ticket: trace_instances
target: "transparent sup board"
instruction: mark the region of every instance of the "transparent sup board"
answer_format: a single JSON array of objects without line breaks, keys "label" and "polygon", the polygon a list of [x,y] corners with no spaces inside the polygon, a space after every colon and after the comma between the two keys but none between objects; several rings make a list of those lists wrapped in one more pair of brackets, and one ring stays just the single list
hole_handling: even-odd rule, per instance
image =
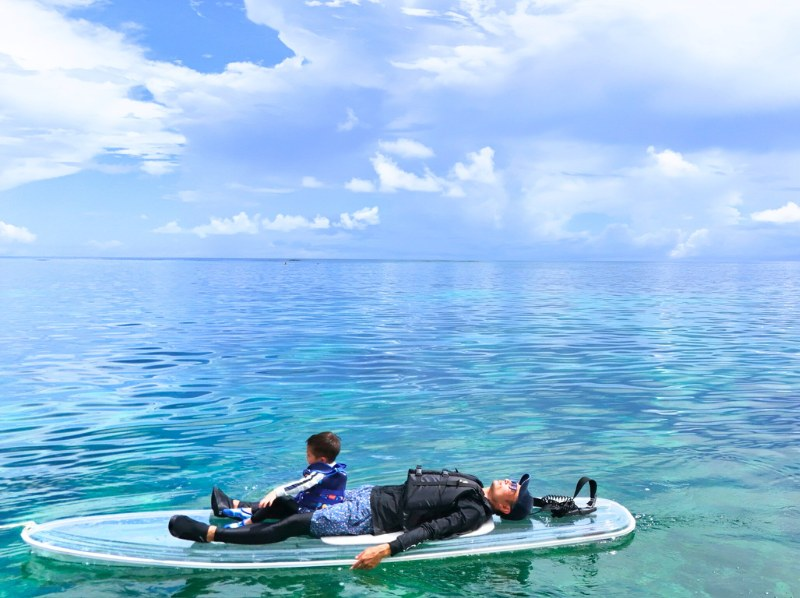
[{"label": "transparent sup board", "polygon": [[[70,518],[26,527],[20,536],[37,554],[80,562],[115,565],[195,569],[253,569],[351,566],[356,555],[368,545],[387,541],[397,535],[337,537],[318,539],[300,537],[269,545],[246,546],[217,543],[195,543],[171,537],[167,528],[171,516],[179,512],[202,521],[222,523],[207,510],[173,510]],[[443,540],[427,542],[390,558],[384,562],[438,559],[450,557],[500,553],[550,547],[575,545],[616,539],[631,533],[635,527],[635,519],[625,507],[611,500],[597,498],[597,511],[590,515],[557,519],[534,513],[530,518],[518,522],[503,521],[497,518],[476,532]]]}]

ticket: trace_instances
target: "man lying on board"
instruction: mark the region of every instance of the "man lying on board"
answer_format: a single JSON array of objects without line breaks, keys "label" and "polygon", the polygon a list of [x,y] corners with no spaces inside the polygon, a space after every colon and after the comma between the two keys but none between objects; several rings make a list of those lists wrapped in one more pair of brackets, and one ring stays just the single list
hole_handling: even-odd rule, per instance
[{"label": "man lying on board", "polygon": [[363,486],[347,494],[344,502],[313,512],[296,514],[274,523],[258,523],[245,527],[228,529],[202,523],[183,515],[175,515],[169,521],[169,532],[177,538],[199,542],[221,542],[237,544],[263,544],[279,542],[291,537],[305,535],[316,537],[344,535],[380,534],[402,531],[401,535],[391,542],[368,547],[355,557],[354,569],[373,569],[384,558],[406,550],[426,540],[447,538],[476,530],[495,514],[505,519],[518,520],[529,515],[534,500],[527,490],[530,476],[525,474],[516,482],[506,479],[494,481],[486,488],[477,477],[455,471],[433,471],[417,468],[409,471],[407,481],[401,485],[377,486]]}]

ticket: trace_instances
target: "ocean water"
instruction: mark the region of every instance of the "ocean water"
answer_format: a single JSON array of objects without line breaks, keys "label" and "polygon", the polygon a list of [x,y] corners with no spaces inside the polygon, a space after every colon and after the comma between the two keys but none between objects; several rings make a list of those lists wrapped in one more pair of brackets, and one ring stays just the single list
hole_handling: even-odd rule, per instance
[{"label": "ocean water", "polygon": [[0,596],[412,596],[497,595],[520,596],[800,596],[800,263],[541,263],[191,260],[50,260],[0,258],[0,524],[122,511],[205,508],[212,483],[234,494],[258,498],[276,482],[295,478],[304,465],[305,437],[330,428],[344,439],[340,460],[348,464],[351,485],[401,482],[409,466],[455,467],[488,480],[531,473],[533,494],[570,493],[580,475],[590,475],[599,482],[599,494],[625,504],[638,519],[635,534],[617,543],[408,564],[385,563],[375,571],[184,572],[68,563],[31,555],[16,529],[0,530]]}]

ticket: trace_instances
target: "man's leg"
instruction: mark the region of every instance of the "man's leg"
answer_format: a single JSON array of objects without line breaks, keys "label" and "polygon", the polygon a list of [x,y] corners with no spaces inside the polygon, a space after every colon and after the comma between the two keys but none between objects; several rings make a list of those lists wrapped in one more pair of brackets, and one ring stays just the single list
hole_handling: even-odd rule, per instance
[{"label": "man's leg", "polygon": [[251,525],[231,529],[223,528],[218,528],[214,534],[213,541],[235,544],[244,544],[253,545],[274,543],[283,541],[290,537],[310,535],[310,528],[312,513],[302,513],[293,515],[274,523],[255,523]]},{"label": "man's leg", "polygon": [[270,524],[261,523],[248,526],[231,529],[220,528],[202,523],[183,515],[177,515],[170,518],[169,529],[170,534],[181,539],[198,542],[207,542],[211,541],[251,545],[275,543],[296,536],[309,535],[312,512],[293,515],[276,523]]}]

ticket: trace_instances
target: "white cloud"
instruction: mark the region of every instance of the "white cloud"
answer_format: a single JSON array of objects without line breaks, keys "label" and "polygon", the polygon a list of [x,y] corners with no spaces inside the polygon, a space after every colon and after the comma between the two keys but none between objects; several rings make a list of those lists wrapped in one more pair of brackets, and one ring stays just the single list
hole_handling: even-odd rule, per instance
[{"label": "white cloud", "polygon": [[[691,162],[699,168],[693,176],[669,177],[653,164],[642,165],[642,152],[636,148],[544,138],[531,143],[520,143],[503,150],[513,157],[501,173],[503,185],[514,197],[503,209],[505,226],[526,233],[533,239],[551,240],[575,248],[576,255],[593,255],[606,249],[613,249],[623,255],[659,258],[674,252],[675,256],[694,254],[715,255],[734,247],[743,253],[745,233],[734,242],[745,205],[753,212],[753,197],[763,195],[768,180],[762,176],[764,163],[775,169],[775,178],[781,186],[792,186],[792,180],[778,174],[788,172],[789,157],[776,155],[766,158],[717,150],[695,151]],[[715,241],[714,246],[704,245],[702,232],[692,238],[680,231],[704,230]]]},{"label": "white cloud", "polygon": [[174,171],[177,167],[177,162],[165,160],[143,160],[141,164],[141,170],[148,174],[157,176],[167,174]]},{"label": "white cloud", "polygon": [[[496,184],[498,179],[494,169],[494,149],[487,146],[476,152],[467,153],[468,163],[456,163],[447,177],[440,177],[425,167],[423,176],[404,170],[391,158],[379,152],[374,155],[371,161],[379,180],[378,187],[381,192],[411,191],[418,192],[439,193],[447,197],[459,198],[468,195],[461,183],[473,183]],[[408,139],[401,139],[396,142],[380,142],[380,148],[405,157],[420,157],[427,154],[433,155],[433,149]],[[376,186],[372,181],[354,178],[344,185],[346,189],[356,192],[373,192]]]},{"label": "white cloud", "polygon": [[[381,192],[405,191],[439,193],[447,197],[459,198],[468,195],[460,183],[473,182],[488,184],[494,184],[498,181],[494,168],[494,150],[490,147],[485,147],[477,152],[468,153],[468,163],[456,163],[448,177],[439,177],[426,167],[421,175],[403,170],[394,160],[379,152],[370,159],[379,180],[378,186]],[[390,150],[405,157],[417,157],[429,152],[432,156],[434,151],[421,144],[406,139],[402,139],[397,142],[381,142],[381,148]],[[345,184],[345,188],[354,192],[373,192],[376,186],[372,181],[354,178]]]},{"label": "white cloud", "polygon": [[443,188],[442,181],[426,169],[423,177],[400,169],[394,161],[382,154],[378,153],[370,160],[379,178],[381,191],[386,191],[390,192],[400,190],[423,192],[440,192]]},{"label": "white cloud", "polygon": [[317,7],[321,6],[333,8],[338,8],[342,7],[346,5],[358,5],[360,4],[359,0],[325,0],[327,1],[319,0],[306,0],[305,5],[312,7]]},{"label": "white cloud", "polygon": [[289,232],[300,229],[326,229],[330,227],[330,222],[328,218],[318,215],[313,219],[310,220],[303,216],[278,214],[273,220],[266,218],[262,221],[263,230],[269,230],[281,232]]},{"label": "white cloud", "polygon": [[30,232],[26,227],[22,227],[10,224],[0,221],[0,243],[33,243],[36,239],[36,235]]},{"label": "white cloud", "polygon": [[424,57],[409,61],[392,61],[392,65],[399,69],[417,71],[432,75],[436,84],[453,85],[478,85],[485,84],[489,81],[496,81],[501,73],[507,70],[508,56],[505,50],[501,46],[473,45],[459,45],[452,47],[446,47],[440,46],[435,49],[439,55]]},{"label": "white cloud", "polygon": [[191,232],[202,238],[212,235],[258,234],[259,220],[259,215],[257,214],[252,218],[243,211],[231,218],[220,218],[212,217],[209,224],[195,227],[191,229]]},{"label": "white cloud", "polygon": [[[21,158],[13,155],[17,152],[13,150],[6,153],[0,147],[0,191],[13,188],[32,181],[50,179],[74,174],[80,171],[80,167],[71,162],[65,163],[50,156],[32,157],[25,157]],[[36,152],[34,148],[19,150],[25,152]],[[50,148],[41,148],[42,153],[50,153]]]},{"label": "white cloud", "polygon": [[184,136],[170,129],[168,122],[175,110],[158,103],[131,99],[128,92],[137,85],[146,85],[146,80],[160,70],[159,66],[144,59],[142,51],[126,42],[123,35],[85,20],[71,19],[60,14],[59,10],[86,3],[60,1],[47,4],[17,0],[4,0],[0,5],[0,55],[6,58],[0,62],[0,107],[7,118],[4,134],[15,141],[12,147],[0,145],[0,190],[33,181],[63,176],[94,167],[94,158],[104,155],[114,155],[139,161],[142,171],[153,174],[163,174],[171,170],[185,142]]},{"label": "white cloud", "polygon": [[[700,5],[690,0],[656,3],[633,0],[572,0],[564,2],[484,2],[471,0],[452,5],[446,15],[453,25],[445,30],[443,19],[419,19],[435,15],[427,9],[402,9],[405,14],[415,18],[414,28],[422,32],[416,44],[406,46],[402,59],[393,59],[394,66],[432,75],[429,80],[438,85],[479,85],[488,81],[502,89],[509,87],[530,91],[548,107],[566,101],[572,104],[595,101],[603,89],[642,90],[652,104],[668,111],[700,110],[706,113],[749,106],[787,105],[800,99],[800,83],[792,74],[798,66],[798,43],[788,24],[800,20],[800,5],[782,0],[767,0],[765,5],[738,3],[734,11],[722,0],[710,0]],[[547,93],[536,94],[537,87]]]},{"label": "white cloud", "polygon": [[706,229],[700,229],[693,232],[676,246],[669,254],[671,258],[682,258],[696,255],[702,247],[708,243],[709,239],[709,231]]},{"label": "white cloud", "polygon": [[368,180],[356,178],[352,178],[350,181],[345,184],[345,188],[353,192],[363,193],[364,192],[375,192],[375,186],[373,182]]},{"label": "white cloud", "polygon": [[[126,46],[123,36],[104,27],[95,25],[88,21],[66,18],[51,4],[28,2],[21,0],[5,0],[0,6],[0,50],[21,69],[27,71],[29,75],[36,72],[56,71],[60,69],[92,69],[98,66],[112,67],[131,64],[136,61],[138,52],[132,47]],[[99,46],[107,52],[101,55],[96,54]]]},{"label": "white cloud", "polygon": [[248,193],[261,194],[283,194],[292,193],[294,189],[279,187],[256,187],[239,183],[229,183],[228,188],[239,191],[243,191]]},{"label": "white cloud", "polygon": [[[786,24],[800,21],[800,3],[777,0],[734,8],[721,0],[652,3],[629,0],[495,0],[396,2],[317,1],[318,11],[297,0],[248,0],[244,5],[251,20],[274,28],[295,56],[272,68],[238,61],[220,73],[209,74],[147,58],[156,54],[136,45],[128,23],[117,31],[74,17],[65,7],[88,5],[92,0],[0,0],[0,190],[92,169],[127,174],[133,186],[152,175],[177,174],[157,181],[160,195],[191,200],[176,190],[189,181],[209,199],[225,200],[232,215],[255,201],[229,190],[266,194],[294,192],[292,211],[312,215],[317,211],[301,203],[321,199],[313,190],[319,182],[308,171],[326,180],[349,180],[356,162],[377,145],[372,180],[353,178],[343,186],[352,192],[396,192],[392,213],[415,225],[421,217],[419,197],[406,202],[403,193],[437,193],[465,201],[425,202],[424,213],[456,228],[475,213],[504,230],[498,238],[505,243],[544,239],[572,244],[599,233],[586,222],[628,230],[627,239],[679,255],[696,251],[703,237],[678,232],[707,230],[717,249],[724,229],[763,230],[767,227],[741,226],[743,213],[750,222],[795,222],[798,153],[749,151],[747,147],[787,147],[775,125],[800,104],[800,40]],[[203,234],[253,233],[253,223],[217,219],[204,227],[182,229],[174,220],[156,231]],[[352,213],[340,219],[335,188],[330,192],[330,228],[360,222]],[[161,221],[173,220],[191,206],[171,205]],[[274,182],[274,187],[225,185],[235,180]],[[538,131],[563,131],[561,140],[535,138]],[[290,223],[315,223],[312,217],[281,215]],[[737,150],[702,148],[731,139]],[[426,165],[405,160],[434,158],[438,158]],[[135,209],[164,214],[143,203]]]},{"label": "white cloud", "polygon": [[494,170],[494,150],[490,147],[484,147],[478,152],[472,152],[468,154],[469,163],[466,165],[460,162],[455,165],[454,170],[455,176],[462,181],[472,181],[490,184],[496,182],[496,178]]},{"label": "white cloud", "polygon": [[312,176],[306,176],[302,178],[301,184],[303,188],[320,188],[325,187],[323,183]]},{"label": "white cloud", "polygon": [[291,232],[297,230],[324,230],[333,226],[350,230],[359,230],[371,225],[376,225],[380,223],[378,207],[365,207],[351,214],[345,213],[340,214],[339,222],[331,223],[329,218],[317,215],[312,221],[302,216],[278,215],[272,221],[267,218],[262,221],[263,229],[282,232]]},{"label": "white cloud", "polygon": [[712,204],[709,211],[715,222],[723,226],[734,226],[738,224],[742,221],[742,215],[738,207],[744,203],[740,192],[730,192],[722,196],[716,205]]},{"label": "white cloud", "polygon": [[39,0],[41,4],[52,6],[59,6],[69,8],[88,7],[97,2],[97,0]]},{"label": "white cloud", "polygon": [[359,124],[359,120],[354,111],[350,108],[348,108],[345,120],[337,125],[337,130],[341,132],[351,131],[353,129]]},{"label": "white cloud", "polygon": [[790,224],[800,222],[800,206],[793,201],[789,201],[787,204],[780,208],[774,209],[770,209],[758,212],[752,213],[751,217],[754,221],[761,222],[766,222],[778,224]]},{"label": "white cloud", "polygon": [[677,177],[694,174],[698,172],[699,168],[695,165],[684,159],[680,153],[667,149],[661,152],[657,152],[653,146],[649,146],[646,151],[654,160],[659,172],[669,177]]},{"label": "white cloud", "polygon": [[380,223],[378,206],[362,208],[351,214],[345,213],[340,214],[339,221],[332,223],[328,217],[318,215],[313,218],[297,215],[277,214],[273,219],[267,218],[261,219],[258,214],[251,217],[247,213],[242,212],[230,218],[211,218],[209,224],[186,229],[180,226],[176,221],[172,221],[163,226],[156,228],[152,232],[166,234],[177,234],[192,233],[202,238],[213,235],[257,234],[263,231],[271,231],[285,233],[304,230],[324,230],[336,227],[352,230],[362,229]]},{"label": "white cloud", "polygon": [[[752,101],[772,103],[800,100],[800,81],[777,71],[794,72],[793,62],[774,58],[797,55],[795,41],[785,28],[800,12],[788,2],[766,0],[765,9],[744,6],[728,11],[720,0],[712,0],[700,9],[687,0],[655,6],[630,0],[556,2],[548,4],[467,2],[431,8],[385,5],[386,19],[359,18],[368,11],[336,11],[343,27],[331,27],[328,11],[309,11],[296,0],[252,0],[246,4],[249,17],[275,28],[297,56],[273,68],[234,62],[224,73],[203,74],[178,66],[146,60],[144,51],[130,43],[121,33],[59,14],[52,6],[80,5],[90,0],[62,0],[48,5],[20,0],[5,0],[0,11],[0,52],[9,55],[15,68],[4,68],[0,83],[0,102],[21,126],[13,135],[30,147],[22,155],[46,161],[47,168],[0,173],[7,188],[38,177],[62,176],[90,166],[95,157],[114,152],[136,158],[145,172],[161,175],[174,169],[186,143],[181,126],[253,114],[254,107],[279,102],[290,112],[329,120],[330,112],[317,109],[316,101],[328,103],[332,84],[347,102],[359,99],[356,89],[385,91],[395,111],[385,118],[434,122],[438,113],[460,110],[448,96],[418,94],[430,72],[449,85],[473,80],[493,98],[506,97],[550,114],[566,101],[569,109],[601,100],[597,90],[642,89],[646,95],[638,105],[653,108],[647,98],[686,96],[699,88],[733,87],[733,93],[694,93],[697,103]],[[46,130],[60,132],[48,144],[36,143],[30,133],[45,124]],[[354,109],[343,106],[346,116],[339,130],[351,130],[360,123]],[[501,102],[492,110],[500,125],[517,115]],[[156,101],[135,101],[127,95],[135,87],[147,88]],[[481,98],[466,94],[458,104],[468,107]],[[403,67],[394,71],[383,66],[390,58]],[[461,120],[460,127],[481,126],[479,118],[474,124]],[[57,107],[45,99],[60,97]],[[318,5],[337,6],[343,0]],[[696,18],[699,10],[709,22]],[[724,70],[708,69],[711,62]],[[669,160],[663,151],[658,160]]]},{"label": "white cloud", "polygon": [[179,225],[176,221],[171,221],[166,224],[160,227],[155,228],[152,232],[162,234],[178,234],[186,232]]},{"label": "white cloud", "polygon": [[457,184],[450,184],[444,195],[447,197],[458,198],[466,196],[466,193],[462,187]]},{"label": "white cloud", "polygon": [[366,207],[351,214],[343,213],[340,216],[340,220],[337,226],[350,230],[357,229],[363,229],[370,225],[376,225],[380,223],[379,214],[379,208],[376,206],[370,208]]},{"label": "white cloud", "polygon": [[181,190],[177,192],[176,196],[179,201],[186,203],[193,203],[198,201],[199,195],[197,191],[191,190]]},{"label": "white cloud", "polygon": [[401,12],[409,16],[418,17],[433,17],[437,15],[435,11],[428,9],[408,7],[401,7]]},{"label": "white cloud", "polygon": [[423,144],[413,140],[405,138],[401,138],[394,141],[380,141],[379,144],[380,149],[387,153],[393,154],[405,158],[430,158],[434,156],[433,150]]}]

